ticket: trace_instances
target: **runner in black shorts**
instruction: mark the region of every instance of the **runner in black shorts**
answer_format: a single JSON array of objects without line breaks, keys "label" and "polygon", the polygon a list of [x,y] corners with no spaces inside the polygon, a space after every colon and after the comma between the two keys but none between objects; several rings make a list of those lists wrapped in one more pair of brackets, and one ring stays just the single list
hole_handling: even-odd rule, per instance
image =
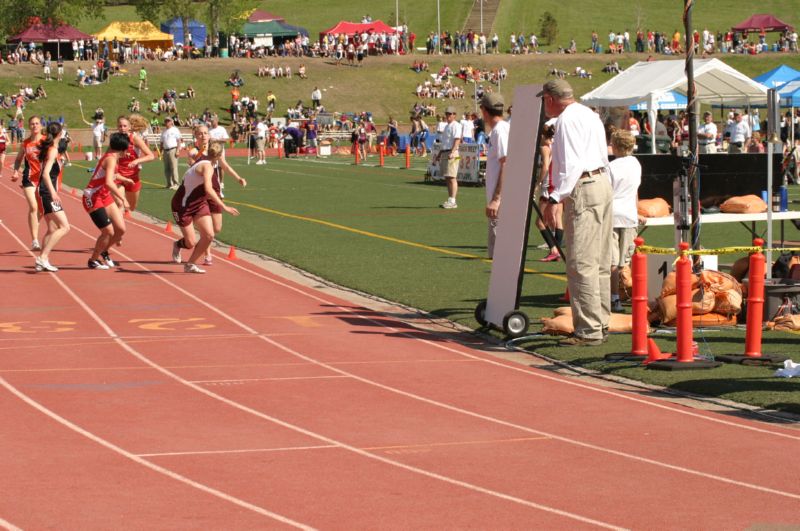
[{"label": "runner in black shorts", "polygon": [[61,124],[54,122],[46,126],[46,134],[40,145],[40,153],[41,171],[37,191],[39,207],[44,216],[47,229],[42,242],[43,246],[39,256],[35,259],[35,267],[37,271],[58,272],[57,268],[50,264],[49,258],[51,252],[60,240],[70,229],[66,215],[63,210],[58,192],[59,182],[63,165],[63,157],[69,143],[63,138],[64,134]]},{"label": "runner in black shorts", "polygon": [[[28,206],[28,222],[32,243],[31,249],[35,251],[42,250],[38,239],[39,215],[36,193],[36,188],[41,171],[41,162],[39,156],[40,151],[39,144],[43,137],[41,119],[37,116],[32,116],[28,121],[30,136],[22,142],[21,148],[17,154],[14,164],[14,171],[11,179],[14,183],[22,176],[22,187]],[[24,160],[24,170],[20,176],[20,170]]]}]

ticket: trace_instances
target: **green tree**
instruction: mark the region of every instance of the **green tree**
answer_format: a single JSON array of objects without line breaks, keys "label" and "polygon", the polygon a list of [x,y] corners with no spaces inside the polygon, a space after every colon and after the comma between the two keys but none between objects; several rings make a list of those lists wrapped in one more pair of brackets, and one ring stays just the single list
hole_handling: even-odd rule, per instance
[{"label": "green tree", "polygon": [[558,34],[558,23],[554,16],[549,11],[545,11],[539,20],[540,28],[540,36],[547,46],[556,41]]},{"label": "green tree", "polygon": [[96,17],[101,14],[103,4],[94,0],[3,0],[0,9],[0,37],[12,35],[24,29],[34,17],[44,22],[56,23],[65,22],[74,24],[82,19]]},{"label": "green tree", "polygon": [[258,0],[208,0],[208,7],[205,19],[209,29],[209,33],[212,38],[219,32],[222,31],[229,33],[240,30],[247,18],[260,3]]},{"label": "green tree", "polygon": [[[153,23],[158,26],[159,22],[165,19],[171,19],[178,16],[181,20],[183,29],[183,44],[187,44],[189,40],[190,29],[189,28],[189,21],[197,16],[198,9],[200,4],[194,0],[134,0],[133,3],[138,14],[143,18]],[[202,43],[195,43],[195,45],[202,45]]]}]

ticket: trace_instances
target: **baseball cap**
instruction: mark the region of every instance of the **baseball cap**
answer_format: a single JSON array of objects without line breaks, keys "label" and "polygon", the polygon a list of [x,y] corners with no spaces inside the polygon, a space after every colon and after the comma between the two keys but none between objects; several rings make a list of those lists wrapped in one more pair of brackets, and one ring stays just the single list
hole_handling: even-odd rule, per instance
[{"label": "baseball cap", "polygon": [[536,95],[541,96],[545,94],[549,94],[558,98],[568,98],[573,97],[574,94],[571,85],[566,80],[560,79],[554,79],[545,83],[541,92]]},{"label": "baseball cap", "polygon": [[445,110],[445,114],[457,114],[457,111],[455,107],[453,106],[448,106]]},{"label": "baseball cap", "polygon": [[484,95],[480,102],[480,106],[488,110],[492,110],[503,111],[504,107],[504,101],[502,95],[495,93],[489,93]]}]

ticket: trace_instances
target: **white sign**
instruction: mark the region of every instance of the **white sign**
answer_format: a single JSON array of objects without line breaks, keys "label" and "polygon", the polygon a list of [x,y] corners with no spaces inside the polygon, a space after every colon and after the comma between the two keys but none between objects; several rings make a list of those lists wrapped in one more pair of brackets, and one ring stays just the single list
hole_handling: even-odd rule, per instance
[{"label": "white sign", "polygon": [[514,97],[514,116],[510,128],[507,159],[501,196],[501,206],[485,316],[487,322],[502,329],[504,317],[518,307],[525,257],[525,248],[530,221],[534,167],[538,145],[542,101],[537,95],[542,89],[542,85],[516,86]]},{"label": "white sign", "polygon": [[[479,171],[480,155],[480,146],[477,144],[460,144],[459,151],[459,165],[457,177],[457,182],[472,183],[480,183]],[[428,165],[428,172],[433,181],[437,181],[444,180],[440,173],[440,168],[438,163],[433,163],[440,150],[439,144],[434,144],[430,153],[430,157]]]},{"label": "white sign", "polygon": [[261,35],[253,37],[253,44],[257,47],[268,47],[268,48],[273,46],[273,35]]},{"label": "white sign", "polygon": [[[668,274],[674,270],[674,265],[677,259],[677,255],[647,254],[647,278],[648,300],[653,301],[660,296],[662,289],[664,280]],[[718,257],[715,255],[703,255],[701,258],[704,270],[718,270]]]}]

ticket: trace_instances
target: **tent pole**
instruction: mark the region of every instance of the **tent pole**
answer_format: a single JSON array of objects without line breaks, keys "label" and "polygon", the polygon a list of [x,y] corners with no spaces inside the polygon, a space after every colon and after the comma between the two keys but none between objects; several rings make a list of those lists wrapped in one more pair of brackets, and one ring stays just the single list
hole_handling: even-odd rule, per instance
[{"label": "tent pole", "polygon": [[[697,173],[698,151],[696,113],[696,88],[694,78],[694,43],[692,23],[692,16],[693,0],[684,0],[684,20],[686,55],[687,97],[687,116],[689,131],[689,157],[685,162],[688,166],[687,171],[689,180],[691,205],[691,243],[692,249],[698,250],[700,246],[699,238],[701,216],[699,192],[699,178]],[[699,263],[699,256],[695,262]]]},{"label": "tent pole", "polygon": [[654,95],[651,93],[648,99],[647,106],[648,120],[650,125],[651,145],[651,154],[657,154],[656,141],[656,111],[654,103]]}]

